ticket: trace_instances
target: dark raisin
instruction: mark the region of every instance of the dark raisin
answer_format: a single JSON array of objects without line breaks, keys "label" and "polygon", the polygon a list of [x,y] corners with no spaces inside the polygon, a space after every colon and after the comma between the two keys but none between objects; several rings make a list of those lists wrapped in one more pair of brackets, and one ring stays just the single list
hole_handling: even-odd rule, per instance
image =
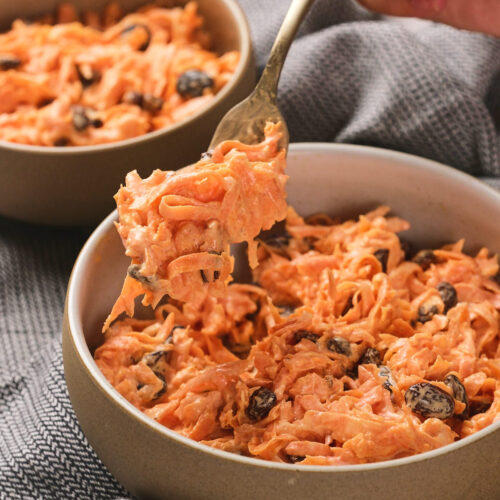
[{"label": "dark raisin", "polygon": [[220,271],[216,270],[214,270],[213,277],[214,277],[214,281],[218,280],[220,276]]},{"label": "dark raisin", "polygon": [[476,401],[471,401],[469,407],[469,418],[470,418],[475,415],[486,412],[491,406],[491,403]]},{"label": "dark raisin", "polygon": [[159,351],[155,351],[145,354],[142,358],[146,365],[151,368],[155,368],[158,363],[162,360],[167,353],[166,351],[162,350],[157,350]]},{"label": "dark raisin", "polygon": [[147,111],[154,113],[158,112],[162,109],[164,102],[162,98],[153,95],[149,93],[145,93],[143,96],[142,108]]},{"label": "dark raisin", "polygon": [[413,262],[417,263],[423,270],[427,270],[431,264],[434,264],[438,262],[438,258],[437,257],[432,250],[423,250],[418,252],[416,256],[413,258]]},{"label": "dark raisin", "polygon": [[341,316],[345,316],[353,306],[353,296],[350,296],[347,301],[341,313]]},{"label": "dark raisin", "polygon": [[300,330],[294,333],[294,342],[297,343],[301,341],[303,339],[307,339],[313,342],[313,343],[317,343],[317,342],[321,336],[321,335],[305,330]]},{"label": "dark raisin", "polygon": [[205,89],[214,87],[214,80],[206,73],[197,69],[191,69],[180,75],[176,84],[176,91],[183,97],[198,97],[202,95]]},{"label": "dark raisin", "polygon": [[404,255],[404,260],[406,260],[410,259],[413,253],[413,248],[410,242],[406,240],[402,239],[400,239],[400,246],[402,251]]},{"label": "dark raisin", "polygon": [[465,408],[463,412],[457,416],[462,419],[467,419],[469,412],[469,404],[467,394],[465,388],[458,377],[453,374],[449,374],[444,380],[445,384],[452,389],[453,395],[455,399],[465,404]]},{"label": "dark raisin", "polygon": [[17,57],[8,55],[0,55],[0,70],[6,71],[7,70],[14,69],[18,68],[21,64],[21,60]]},{"label": "dark raisin", "polygon": [[69,139],[65,137],[58,137],[54,142],[54,146],[59,147],[64,147],[68,145],[69,143]]},{"label": "dark raisin", "polygon": [[91,121],[86,112],[85,108],[78,106],[73,107],[72,121],[73,127],[78,131],[82,131],[89,127],[91,123]]},{"label": "dark raisin", "polygon": [[382,377],[386,379],[382,384],[385,389],[392,393],[392,388],[396,385],[392,375],[391,371],[387,366],[383,365],[381,366],[380,366],[378,374]]},{"label": "dark raisin", "polygon": [[132,36],[140,37],[140,39],[135,50],[144,51],[148,48],[151,40],[151,32],[148,26],[142,23],[137,23],[126,27],[122,30],[121,35],[122,38],[128,38],[132,39]]},{"label": "dark raisin", "polygon": [[419,307],[418,311],[417,320],[422,323],[426,323],[426,322],[431,320],[433,316],[439,312],[437,307],[436,305],[432,305],[428,307],[424,305]]},{"label": "dark raisin", "polygon": [[151,277],[145,276],[141,274],[140,270],[141,266],[134,264],[136,265],[131,265],[128,267],[127,274],[134,279],[138,281],[142,284],[146,286],[151,286],[154,281],[155,280]]},{"label": "dark raisin", "polygon": [[425,418],[438,418],[443,420],[448,418],[453,415],[455,406],[453,397],[440,388],[432,384],[425,382],[412,385],[405,393],[405,401],[408,407],[415,413],[419,414]]},{"label": "dark raisin", "polygon": [[92,127],[96,128],[100,128],[103,127],[104,123],[100,118],[94,118],[96,119],[92,119],[91,122]]},{"label": "dark raisin", "polygon": [[293,463],[297,463],[302,461],[306,458],[304,456],[292,455],[287,454],[287,458],[289,462]]},{"label": "dark raisin", "polygon": [[447,282],[441,282],[436,287],[440,294],[442,300],[444,304],[444,314],[450,309],[456,306],[457,302],[457,295],[456,290],[454,286]]},{"label": "dark raisin", "polygon": [[382,272],[386,273],[387,271],[387,265],[389,254],[389,250],[387,249],[379,249],[374,252],[375,259],[376,258],[380,263],[382,268]]},{"label": "dark raisin", "polygon": [[122,101],[128,104],[135,105],[141,107],[142,107],[143,101],[143,96],[142,94],[138,92],[133,90],[126,91],[122,98]]},{"label": "dark raisin", "polygon": [[277,398],[274,392],[264,387],[260,387],[251,394],[246,412],[249,418],[255,421],[261,420],[267,416],[271,410],[277,403]]},{"label": "dark raisin", "polygon": [[377,365],[377,366],[381,364],[381,357],[379,352],[376,348],[368,347],[361,357],[358,362],[358,364],[373,364]]},{"label": "dark raisin", "polygon": [[102,75],[96,70],[91,68],[76,65],[76,69],[79,79],[81,83],[84,88],[88,87],[99,81]]},{"label": "dark raisin", "polygon": [[167,387],[167,385],[164,376],[160,373],[155,372],[155,376],[162,382],[162,386],[160,390],[154,395],[152,399],[155,400],[162,396],[166,391]]},{"label": "dark raisin", "polygon": [[347,356],[350,356],[352,351],[351,350],[350,343],[345,339],[341,337],[332,337],[327,340],[326,345],[329,350],[333,352]]}]

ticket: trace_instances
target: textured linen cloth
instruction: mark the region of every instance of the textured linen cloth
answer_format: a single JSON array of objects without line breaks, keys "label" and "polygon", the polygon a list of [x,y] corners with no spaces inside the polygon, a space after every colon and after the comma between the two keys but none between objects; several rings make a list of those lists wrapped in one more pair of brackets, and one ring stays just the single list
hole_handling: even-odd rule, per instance
[{"label": "textured linen cloth", "polygon": [[[292,141],[335,141],[386,147],[435,159],[500,185],[494,178],[500,175],[499,131],[500,111],[500,40],[422,21],[384,18],[368,13],[349,0],[317,0],[292,47],[283,72],[279,93],[279,102],[288,124]],[[67,280],[77,252],[88,235],[88,230],[48,229],[0,219],[0,499],[117,498],[129,496],[103,466],[87,442],[77,422],[68,397],[63,374],[60,338],[60,328]],[[240,0],[251,24],[258,65],[262,67],[290,0]]]}]

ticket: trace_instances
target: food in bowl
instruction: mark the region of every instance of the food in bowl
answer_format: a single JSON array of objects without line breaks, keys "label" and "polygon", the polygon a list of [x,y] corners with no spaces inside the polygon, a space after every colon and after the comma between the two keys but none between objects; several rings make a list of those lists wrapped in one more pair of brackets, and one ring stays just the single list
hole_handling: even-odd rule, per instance
[{"label": "food in bowl", "polygon": [[280,124],[270,123],[266,125],[264,142],[256,145],[245,145],[237,141],[224,141],[209,153],[204,154],[199,162],[176,172],[155,170],[151,176],[143,180],[135,171],[128,174],[125,186],[122,186],[115,197],[119,214],[118,230],[131,261],[122,291],[105,324],[104,329],[122,312],[133,315],[135,297],[144,295],[143,304],[155,307],[164,296],[190,303],[195,306],[200,305],[208,294],[222,295],[232,270],[233,260],[230,255],[230,243],[248,242],[250,264],[254,267],[257,263],[255,238],[262,230],[270,229],[276,221],[281,220],[286,216],[285,187],[285,151],[278,149],[281,136]]},{"label": "food in bowl", "polygon": [[83,12],[81,20],[71,4],[60,4],[56,17],[48,16],[30,25],[19,19],[14,22],[10,31],[0,35],[0,140],[32,145],[53,146],[83,146],[110,143],[142,135],[174,124],[196,113],[205,107],[232,77],[239,60],[239,51],[231,51],[218,55],[210,50],[210,34],[203,29],[203,19],[197,12],[196,2],[189,2],[185,7],[163,8],[150,4],[124,17],[118,3],[110,3],[101,15],[91,11]]},{"label": "food in bowl", "polygon": [[106,331],[104,343],[95,351],[95,361],[107,380],[131,403],[153,419],[183,435],[218,449],[272,461],[305,465],[346,465],[381,461],[405,457],[435,449],[477,432],[500,418],[500,356],[498,332],[500,299],[497,258],[483,248],[473,257],[463,253],[463,241],[413,255],[397,234],[410,228],[406,220],[389,216],[385,206],[343,223],[321,213],[305,220],[289,208],[286,233],[263,237],[257,250],[258,265],[254,271],[255,284],[230,284],[224,296],[207,295],[199,306],[173,299],[155,309],[154,320],[119,319]]}]

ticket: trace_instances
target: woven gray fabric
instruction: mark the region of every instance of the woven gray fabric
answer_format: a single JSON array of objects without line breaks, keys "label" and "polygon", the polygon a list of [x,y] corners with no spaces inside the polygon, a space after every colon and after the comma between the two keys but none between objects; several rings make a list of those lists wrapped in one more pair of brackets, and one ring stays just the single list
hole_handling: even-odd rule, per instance
[{"label": "woven gray fabric", "polygon": [[[339,141],[385,147],[426,156],[488,179],[500,189],[499,135],[494,122],[500,119],[500,40],[420,21],[381,18],[363,10],[348,0],[317,0],[292,48],[284,70],[280,87],[280,103],[294,141]],[[128,495],[106,470],[87,443],[73,413],[64,382],[60,341],[60,327],[66,283],[76,254],[88,233],[83,230],[55,230],[23,225],[0,219],[0,499],[120,498]],[[262,66],[288,5],[289,0],[240,0],[251,23],[258,63]]]}]

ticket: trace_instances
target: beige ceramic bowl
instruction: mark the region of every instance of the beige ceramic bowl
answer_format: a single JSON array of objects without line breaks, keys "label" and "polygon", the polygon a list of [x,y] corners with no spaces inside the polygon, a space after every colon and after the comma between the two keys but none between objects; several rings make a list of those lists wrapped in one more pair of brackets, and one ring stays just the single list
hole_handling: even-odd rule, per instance
[{"label": "beige ceramic bowl", "polygon": [[[213,37],[214,49],[220,53],[230,50],[240,50],[241,59],[233,78],[206,108],[195,115],[170,127],[138,137],[106,145],[60,148],[52,147],[28,146],[0,141],[0,214],[31,222],[62,225],[93,224],[102,219],[114,206],[112,197],[122,183],[126,173],[136,168],[143,177],[149,175],[154,168],[175,169],[196,161],[207,147],[216,126],[226,111],[249,94],[255,84],[255,68],[253,62],[250,35],[246,20],[235,0],[196,0],[201,13],[206,20],[206,27]],[[17,0],[0,2],[0,28],[8,28],[12,20],[19,17],[29,19],[52,11],[61,0]],[[101,9],[110,1],[106,0],[71,0],[79,8]],[[124,10],[129,11],[154,0],[120,0]],[[185,4],[188,0],[173,0],[168,4],[177,5]]]},{"label": "beige ceramic bowl", "polygon": [[[84,247],[75,265],[69,285],[64,322],[63,348],[66,379],[73,406],[86,436],[103,462],[123,485],[140,498],[257,499],[419,499],[500,499],[500,421],[468,438],[437,450],[408,458],[366,465],[336,467],[276,464],[215,450],[180,436],[145,416],[118,394],[99,371],[92,358],[92,351],[101,341],[100,327],[120,289],[127,265],[119,239],[113,226],[116,214],[112,213],[96,230]],[[419,246],[438,245],[465,237],[470,251],[483,244],[495,251],[500,251],[500,195],[472,177],[436,163],[409,155],[361,146],[318,144],[291,145],[289,156],[289,201],[303,216],[322,210],[334,215],[353,216],[384,202],[393,207],[393,212],[413,222],[408,238]]]}]

